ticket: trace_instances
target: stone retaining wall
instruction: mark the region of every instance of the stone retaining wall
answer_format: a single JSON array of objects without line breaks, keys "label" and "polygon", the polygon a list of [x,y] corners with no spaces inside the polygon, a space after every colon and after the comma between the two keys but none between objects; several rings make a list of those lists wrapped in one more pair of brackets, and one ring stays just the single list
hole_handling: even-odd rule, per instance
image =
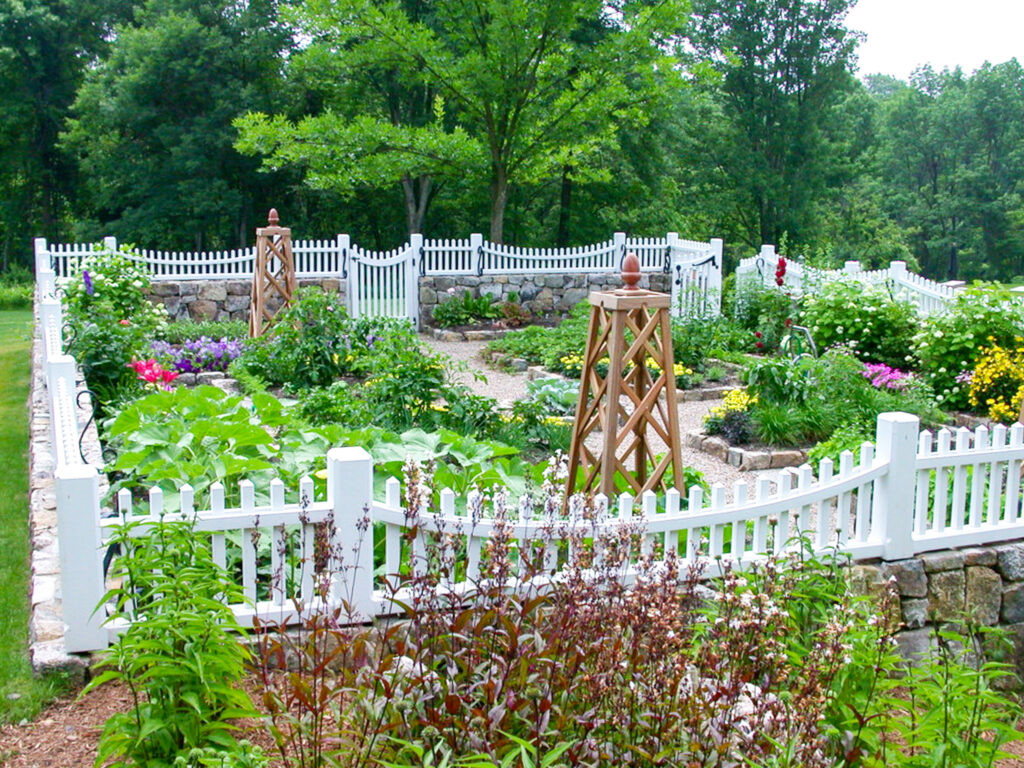
[{"label": "stone retaining wall", "polygon": [[904,628],[897,637],[903,655],[916,655],[925,652],[933,641],[932,630],[937,627],[962,624],[966,616],[982,626],[1000,626],[1008,631],[1012,645],[1012,658],[1004,659],[1015,664],[1019,684],[1024,678],[1024,540],[995,545],[927,553],[906,560],[865,562],[851,566],[851,579],[857,593],[880,596],[889,580],[893,579],[900,596],[900,610]]},{"label": "stone retaining wall", "polygon": [[[491,295],[498,300],[508,300],[511,293],[515,293],[523,306],[535,315],[567,314],[576,304],[586,299],[591,291],[620,288],[622,284],[620,273],[574,274],[455,276],[423,276],[419,281],[420,320],[422,325],[431,325],[433,307],[450,298],[459,296],[468,289],[474,297]],[[670,276],[660,272],[644,273],[639,284],[641,288],[665,292],[671,289]]]},{"label": "stone retaining wall", "polygon": [[[622,287],[621,278],[618,273],[599,274],[464,276],[424,276],[419,279],[420,316],[422,325],[430,326],[433,309],[439,302],[468,290],[475,296],[490,295],[505,301],[511,293],[517,294],[520,302],[531,312],[540,316],[565,314],[594,290],[604,290]],[[153,281],[149,298],[164,305],[173,320],[248,320],[252,280],[232,279],[206,280]],[[644,274],[639,287],[665,292],[670,291],[670,276],[658,272]],[[335,278],[298,280],[299,286],[319,285],[325,290],[345,295],[345,281]]]},{"label": "stone retaining wall", "polygon": [[[150,295],[151,300],[161,303],[166,307],[169,317],[173,320],[191,319],[196,321],[215,320],[233,320],[248,321],[252,286],[251,280],[231,279],[155,281],[151,284]],[[299,286],[320,285],[325,291],[340,292],[344,297],[344,282],[338,279],[327,278],[323,279],[304,279],[298,281]]]}]

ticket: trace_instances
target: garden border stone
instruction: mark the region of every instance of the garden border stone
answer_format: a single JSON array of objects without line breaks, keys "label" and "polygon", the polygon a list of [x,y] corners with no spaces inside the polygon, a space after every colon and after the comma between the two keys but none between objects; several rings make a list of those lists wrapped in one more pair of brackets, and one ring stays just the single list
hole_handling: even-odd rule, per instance
[{"label": "garden border stone", "polygon": [[702,431],[692,431],[684,434],[684,443],[687,447],[707,453],[723,460],[742,471],[755,471],[776,468],[798,467],[807,462],[807,451],[796,449],[754,449],[730,445],[722,438],[708,435]]}]

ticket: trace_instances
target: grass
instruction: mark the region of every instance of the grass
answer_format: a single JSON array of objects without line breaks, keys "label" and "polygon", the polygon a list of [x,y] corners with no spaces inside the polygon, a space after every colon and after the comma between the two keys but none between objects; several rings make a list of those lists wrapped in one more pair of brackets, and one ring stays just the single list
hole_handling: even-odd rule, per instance
[{"label": "grass", "polygon": [[0,723],[35,717],[46,702],[66,689],[67,683],[63,675],[56,674],[41,678],[33,674],[27,651],[29,607],[28,591],[30,542],[28,523],[28,452],[29,426],[26,404],[29,396],[32,312],[28,310],[0,311],[0,372],[0,435]]}]

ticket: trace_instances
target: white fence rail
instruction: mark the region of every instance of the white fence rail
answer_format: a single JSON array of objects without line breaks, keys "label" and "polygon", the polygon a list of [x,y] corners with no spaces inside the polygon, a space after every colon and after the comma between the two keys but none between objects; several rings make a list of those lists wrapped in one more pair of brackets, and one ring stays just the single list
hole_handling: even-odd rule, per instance
[{"label": "white fence rail", "polygon": [[[597,274],[618,272],[625,253],[637,253],[643,271],[661,271],[672,276],[673,315],[704,316],[720,314],[723,243],[718,239],[702,242],[679,239],[677,232],[658,238],[631,238],[616,232],[611,240],[592,245],[560,249],[523,248],[487,242],[477,233],[464,240],[428,240],[413,234],[408,243],[386,252],[372,251],[351,243],[349,235],[339,235],[332,239],[293,241],[293,252],[298,279],[335,277],[345,281],[348,309],[355,316],[386,316],[407,317],[419,324],[419,276],[476,276],[518,274]],[[254,266],[254,247],[216,252],[174,252],[143,250],[130,253],[127,257],[147,270],[154,281],[170,280],[251,279]],[[58,280],[72,275],[81,260],[96,251],[97,246],[81,244],[49,244],[42,238],[35,241],[37,270],[52,270]],[[118,250],[116,238],[107,237],[98,249],[108,252]]]},{"label": "white fence rail", "polygon": [[[887,269],[864,271],[858,261],[847,261],[842,270],[823,270],[805,265],[798,261],[786,258],[785,289],[800,293],[809,291],[825,282],[835,280],[854,280],[864,284],[888,286],[894,297],[915,304],[922,315],[943,312],[954,299],[957,289],[962,283],[940,283],[908,271],[905,261],[892,261]],[[778,259],[774,246],[764,245],[758,255],[741,260],[736,271],[738,284],[747,281],[759,282],[766,287],[775,286],[775,271]]]}]

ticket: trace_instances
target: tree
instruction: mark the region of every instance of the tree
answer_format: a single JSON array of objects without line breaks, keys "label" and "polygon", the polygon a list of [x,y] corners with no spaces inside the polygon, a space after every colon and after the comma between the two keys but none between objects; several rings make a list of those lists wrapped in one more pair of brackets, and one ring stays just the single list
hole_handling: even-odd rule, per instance
[{"label": "tree", "polygon": [[[414,84],[441,99],[452,123],[446,124],[439,109],[428,126],[390,114],[363,122],[348,121],[338,134],[341,146],[359,147],[353,161],[391,155],[387,161],[378,161],[387,180],[433,174],[444,164],[456,164],[464,175],[482,167],[489,180],[490,238],[501,242],[510,187],[564,174],[575,180],[602,176],[590,164],[602,152],[615,147],[617,121],[645,122],[644,105],[681,80],[673,54],[685,17],[680,0],[667,0],[652,4],[621,0],[612,4],[595,0],[436,0],[398,3],[369,0],[307,0],[299,9],[297,25],[317,42],[319,56],[341,62],[357,59],[367,72],[395,73],[408,91]],[[328,167],[338,150],[311,142],[301,123],[292,131],[280,122],[274,124],[281,138],[271,142],[277,158],[304,162],[315,168]],[[252,118],[242,125],[244,143],[267,145],[268,118]],[[479,145],[475,154],[458,130],[458,125]]]},{"label": "tree", "polygon": [[713,94],[721,108],[721,120],[711,124],[708,144],[710,162],[722,177],[724,186],[736,191],[735,233],[752,247],[762,243],[778,243],[785,234],[792,245],[811,241],[816,201],[835,180],[827,130],[830,114],[853,85],[851,67],[858,37],[844,27],[844,18],[855,0],[696,0],[695,5],[695,46],[716,68],[721,79]]},{"label": "tree", "polygon": [[111,24],[129,13],[129,0],[23,0],[0,4],[0,187],[5,191],[0,200],[0,270],[17,258],[29,262],[31,237],[38,234],[54,240],[66,231],[68,206],[75,193],[76,176],[73,162],[58,148],[58,136],[86,69],[104,50]]},{"label": "tree", "polygon": [[987,64],[969,77],[958,69],[938,73],[927,66],[914,73],[910,82],[881,96],[880,153],[880,176],[886,186],[889,213],[909,234],[913,248],[925,273],[945,280],[964,277],[1007,278],[1024,273],[1024,226],[1021,190],[1024,168],[1024,71],[1016,61],[993,66]]},{"label": "tree", "polygon": [[135,13],[133,23],[118,26],[109,57],[91,72],[77,95],[64,144],[77,154],[85,179],[86,198],[82,210],[92,225],[84,228],[87,235],[110,232],[126,240],[169,247],[194,248],[243,244],[270,203],[275,180],[259,174],[256,161],[242,156],[233,148],[233,119],[248,110],[276,104],[281,54],[288,44],[288,32],[276,21],[276,0],[256,0],[243,4],[222,0],[150,0]]}]

